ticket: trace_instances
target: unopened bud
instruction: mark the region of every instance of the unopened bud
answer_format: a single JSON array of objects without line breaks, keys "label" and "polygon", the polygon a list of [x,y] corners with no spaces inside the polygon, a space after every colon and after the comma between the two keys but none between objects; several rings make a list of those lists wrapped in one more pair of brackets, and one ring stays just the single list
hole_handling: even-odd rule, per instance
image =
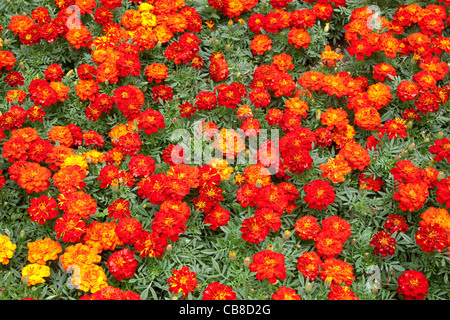
[{"label": "unopened bud", "polygon": [[243,263],[245,267],[248,267],[249,266],[251,262],[251,258],[249,257],[247,257],[245,258]]},{"label": "unopened bud", "polygon": [[440,139],[442,139],[444,135],[442,131],[441,131],[439,132],[438,133],[437,138]]},{"label": "unopened bud", "polygon": [[24,69],[24,64],[21,60],[19,63],[19,65],[20,69]]},{"label": "unopened bud", "polygon": [[287,240],[289,239],[291,235],[291,231],[289,230],[287,230],[283,233],[282,238],[283,240]]},{"label": "unopened bud", "polygon": [[414,121],[410,120],[406,123],[407,128],[410,129],[413,127],[413,122]]},{"label": "unopened bud", "polygon": [[230,44],[227,44],[225,48],[228,52],[231,48]]},{"label": "unopened bud", "polygon": [[157,48],[160,48],[162,46],[162,42],[160,41],[158,41],[156,45]]},{"label": "unopened bud", "polygon": [[177,296],[174,296],[170,299],[173,300],[178,300]]},{"label": "unopened bud", "polygon": [[219,44],[221,42],[217,39],[215,39],[214,43],[217,44]]},{"label": "unopened bud", "polygon": [[325,27],[324,28],[324,32],[328,32],[330,28],[330,23],[326,23]]},{"label": "unopened bud", "polygon": [[317,110],[316,117],[317,120],[321,120],[321,115],[322,111],[321,110]]},{"label": "unopened bud", "polygon": [[25,234],[26,234],[25,230],[21,230],[20,233],[20,237],[23,238],[24,238]]},{"label": "unopened bud", "polygon": [[178,118],[174,118],[173,121],[174,124],[177,124],[179,122]]},{"label": "unopened bud", "polygon": [[412,151],[415,149],[415,143],[411,143],[408,147],[409,150]]},{"label": "unopened bud", "polygon": [[367,258],[365,259],[369,258],[369,253],[367,252],[365,253],[364,254],[364,258]]},{"label": "unopened bud", "polygon": [[357,241],[356,238],[353,238],[351,242],[351,245],[354,245],[352,246],[356,245]]},{"label": "unopened bud", "polygon": [[231,251],[229,254],[229,256],[230,260],[235,261],[236,259],[236,253],[235,251]]},{"label": "unopened bud", "polygon": [[273,251],[273,246],[274,245],[270,244],[267,246],[267,250]]},{"label": "unopened bud", "polygon": [[305,286],[305,291],[308,293],[310,293],[312,289],[312,284],[309,282],[307,282]]},{"label": "unopened bud", "polygon": [[170,244],[169,243],[166,247],[166,251],[169,252],[171,252],[173,249],[172,245]]},{"label": "unopened bud", "polygon": [[443,179],[445,178],[444,172],[443,171],[439,171],[438,175],[437,176],[437,180],[438,182]]}]

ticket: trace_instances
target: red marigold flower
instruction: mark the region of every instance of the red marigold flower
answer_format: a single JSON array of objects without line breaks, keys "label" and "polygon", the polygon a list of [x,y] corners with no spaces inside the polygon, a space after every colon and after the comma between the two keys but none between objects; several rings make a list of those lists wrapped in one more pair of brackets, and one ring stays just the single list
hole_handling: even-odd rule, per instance
[{"label": "red marigold flower", "polygon": [[58,208],[66,213],[79,215],[83,219],[88,219],[90,215],[95,215],[97,208],[97,204],[94,198],[90,195],[82,191],[74,191],[58,195]]},{"label": "red marigold flower", "polygon": [[149,108],[142,112],[137,119],[138,127],[139,130],[144,130],[145,134],[150,134],[155,133],[159,131],[159,129],[164,129],[165,127],[164,117],[159,111],[155,110],[153,110]]},{"label": "red marigold flower", "polygon": [[261,32],[261,28],[263,28],[265,20],[265,16],[263,14],[259,13],[255,13],[251,15],[248,20],[248,26],[251,32],[257,34]]},{"label": "red marigold flower", "polygon": [[310,281],[315,281],[319,275],[319,271],[322,265],[322,261],[319,255],[314,251],[310,252],[304,252],[297,260],[297,264],[296,266],[299,272],[303,275],[305,279],[309,278]]},{"label": "red marigold flower", "polygon": [[242,238],[246,241],[252,243],[257,244],[262,241],[264,241],[267,236],[270,232],[270,226],[267,225],[265,219],[260,216],[251,216],[251,217],[244,219],[241,226],[240,230],[242,233]]},{"label": "red marigold flower", "polygon": [[413,270],[407,270],[400,275],[397,281],[398,286],[397,293],[404,296],[405,300],[423,300],[428,293],[428,287],[429,287],[427,278],[423,274],[422,272]]},{"label": "red marigold flower", "polygon": [[306,240],[313,240],[320,231],[320,226],[317,220],[314,216],[303,216],[296,221],[295,226],[296,233],[301,239]]},{"label": "red marigold flower", "polygon": [[61,66],[58,64],[55,63],[49,66],[48,66],[44,72],[45,79],[50,82],[56,82],[61,81],[63,76],[64,76],[64,73]]},{"label": "red marigold flower", "polygon": [[448,178],[442,179],[436,184],[437,189],[436,190],[436,199],[438,203],[445,204],[449,209],[450,207],[450,177],[446,177]]},{"label": "red marigold flower", "polygon": [[95,10],[94,14],[94,18],[95,22],[103,26],[105,26],[108,24],[112,22],[113,16],[112,12],[108,9],[104,7],[99,7]]},{"label": "red marigold flower", "polygon": [[11,71],[6,76],[4,80],[8,85],[12,87],[23,86],[24,84],[24,79],[21,72]]},{"label": "red marigold flower", "polygon": [[226,80],[229,74],[229,71],[228,64],[225,59],[222,53],[219,53],[220,57],[216,58],[217,52],[216,54],[212,54],[209,59],[210,60],[209,73],[214,82],[220,82]]},{"label": "red marigold flower", "polygon": [[278,72],[273,78],[269,85],[271,90],[276,97],[284,96],[288,97],[291,96],[295,89],[295,83],[292,76],[290,74],[286,73],[282,73]]},{"label": "red marigold flower", "polygon": [[203,300],[236,300],[236,294],[230,286],[223,285],[218,282],[214,282],[209,284],[208,285],[203,291],[202,301]]},{"label": "red marigold flower", "polygon": [[353,39],[355,40],[350,40],[350,45],[347,49],[349,54],[353,56],[356,56],[357,60],[362,60],[366,57],[370,57],[375,50],[375,49],[367,40],[363,39]]},{"label": "red marigold flower", "polygon": [[256,253],[252,258],[253,262],[249,265],[251,272],[257,272],[255,276],[257,280],[262,280],[267,278],[270,283],[274,284],[278,279],[283,280],[286,278],[285,256],[281,253],[277,253],[270,250],[264,250]]},{"label": "red marigold flower", "polygon": [[429,152],[436,155],[434,158],[435,161],[439,162],[445,159],[449,162],[450,162],[450,140],[447,138],[443,138],[441,139],[437,139],[435,140],[433,145],[429,147]]},{"label": "red marigold flower", "polygon": [[388,255],[392,256],[394,253],[396,249],[396,247],[395,247],[397,243],[395,239],[387,232],[383,230],[379,231],[371,237],[370,245],[374,247],[374,253],[378,255],[380,253],[381,257],[385,257]]},{"label": "red marigold flower", "polygon": [[390,64],[384,63],[380,63],[373,67],[373,78],[381,82],[385,80],[387,78],[389,78],[389,80],[392,80],[392,78],[396,77],[396,69],[391,66]]},{"label": "red marigold flower", "polygon": [[403,233],[409,229],[409,227],[406,223],[406,218],[400,215],[388,215],[386,219],[384,224],[383,227],[384,228],[390,231],[390,234],[393,234],[395,232],[401,232]]},{"label": "red marigold flower", "polygon": [[29,93],[30,95],[30,99],[37,105],[42,105],[42,107],[47,107],[57,102],[57,93],[50,85],[46,80],[38,79],[34,79],[36,80],[32,80],[28,88]]},{"label": "red marigold flower", "polygon": [[142,199],[147,198],[149,199],[150,203],[159,205],[164,201],[165,197],[164,189],[166,188],[168,183],[168,179],[166,175],[162,173],[158,173],[144,179],[137,183],[138,189],[137,193]]},{"label": "red marigold flower", "polygon": [[168,100],[172,100],[173,98],[173,91],[171,87],[167,85],[158,85],[154,87],[153,88],[153,100],[156,102],[158,102],[160,98],[163,102],[164,105]]},{"label": "red marigold flower", "polygon": [[128,248],[125,248],[118,251],[116,251],[108,258],[107,263],[110,272],[118,281],[122,281],[124,279],[128,279],[134,276],[137,266],[138,262],[135,258],[135,253]]},{"label": "red marigold flower", "polygon": [[65,35],[65,37],[68,41],[70,45],[74,47],[75,49],[79,49],[83,47],[87,47],[92,40],[92,36],[90,32],[85,25],[81,25],[77,28],[69,28],[69,29]]},{"label": "red marigold flower", "polygon": [[315,242],[315,246],[318,254],[325,259],[338,257],[337,256],[341,253],[343,249],[343,242],[330,230],[322,228],[320,232],[314,238]]},{"label": "red marigold flower", "polygon": [[335,258],[325,259],[322,264],[321,269],[319,272],[321,279],[328,282],[333,286],[338,286],[344,282],[344,285],[349,287],[355,279],[353,275],[353,267],[346,262]]},{"label": "red marigold flower", "polygon": [[75,243],[80,241],[81,237],[86,231],[86,223],[81,219],[79,215],[71,213],[65,213],[61,218],[57,219],[54,228],[57,233],[56,236],[59,240],[61,237],[64,242],[73,242]]},{"label": "red marigold flower", "polygon": [[376,192],[381,190],[381,188],[384,184],[384,183],[381,177],[376,177],[376,178],[372,175],[366,176],[366,174],[362,173],[359,176],[358,180],[361,189],[369,189]]},{"label": "red marigold flower", "polygon": [[115,250],[116,246],[119,246],[123,244],[118,237],[115,231],[116,225],[116,221],[106,222],[102,222],[94,221],[86,226],[86,231],[81,240],[81,242],[97,249],[100,254],[102,251],[111,250]]},{"label": "red marigold flower", "polygon": [[114,100],[117,104],[117,108],[122,111],[124,116],[130,120],[134,120],[151,109],[148,109],[142,113],[140,111],[145,102],[144,94],[141,90],[136,87],[132,85],[126,85],[118,88],[114,90]]},{"label": "red marigold flower", "polygon": [[275,300],[301,300],[301,296],[293,289],[283,286],[279,288],[276,293],[272,294],[272,299]]},{"label": "red marigold flower", "polygon": [[377,109],[373,107],[363,107],[356,110],[355,111],[355,116],[354,123],[359,127],[365,130],[375,130],[381,127],[381,117]]},{"label": "red marigold flower", "polygon": [[359,298],[355,296],[354,292],[348,287],[346,286],[334,286],[330,288],[330,291],[327,296],[330,300],[359,300]]},{"label": "red marigold flower", "polygon": [[103,167],[100,171],[99,177],[96,179],[101,182],[100,186],[103,190],[104,189],[111,185],[111,186],[118,187],[119,183],[119,174],[120,170],[118,166],[111,164]]},{"label": "red marigold flower", "polygon": [[425,220],[421,220],[419,224],[420,227],[415,236],[416,242],[421,247],[424,252],[433,252],[436,250],[440,252],[444,251],[447,247],[449,245],[448,240],[447,230],[438,223],[431,223]]},{"label": "red marigold flower", "polygon": [[397,97],[402,101],[411,101],[415,99],[419,94],[418,87],[416,83],[409,81],[401,81],[398,86],[396,92]]},{"label": "red marigold flower", "polygon": [[44,225],[46,221],[50,220],[56,217],[59,213],[57,209],[57,204],[55,199],[43,195],[39,197],[31,199],[30,204],[31,204],[27,211],[30,216],[30,220],[37,222],[41,225]]},{"label": "red marigold flower", "polygon": [[332,158],[326,163],[319,165],[319,168],[323,170],[322,177],[324,178],[328,178],[334,183],[345,181],[344,175],[350,173],[351,169],[348,163],[343,156],[338,154],[335,158]]},{"label": "red marigold flower", "polygon": [[335,238],[336,238],[343,243],[351,236],[351,227],[350,223],[343,219],[337,216],[331,216],[321,221],[323,222],[322,223],[322,230],[331,231],[331,233],[333,233]]},{"label": "red marigold flower", "polygon": [[139,234],[143,231],[142,225],[143,224],[136,219],[131,217],[125,217],[119,219],[116,226],[115,231],[121,242],[126,245],[129,245],[136,242]]},{"label": "red marigold flower", "polygon": [[405,125],[406,121],[407,120],[400,118],[394,118],[396,119],[392,119],[385,122],[382,127],[380,127],[378,132],[381,134],[387,133],[389,137],[389,139],[396,139],[397,137],[404,138],[408,135],[407,130],[406,132],[407,126]]},{"label": "red marigold flower", "polygon": [[131,215],[131,213],[130,208],[129,210],[130,205],[129,201],[124,199],[118,199],[111,203],[108,207],[108,215],[110,218],[117,219],[121,219],[127,217]]},{"label": "red marigold flower", "polygon": [[189,294],[194,292],[194,291],[198,286],[198,282],[196,278],[196,272],[191,272],[187,266],[182,266],[181,270],[172,270],[173,276],[169,277],[168,280],[169,288],[169,292],[173,292],[175,294],[182,292],[183,297],[186,298]]},{"label": "red marigold flower", "polygon": [[173,242],[178,240],[180,234],[184,233],[186,227],[185,222],[186,224],[187,218],[183,214],[175,210],[171,209],[167,209],[165,210],[161,210],[157,213],[156,213],[151,225],[152,233],[163,239],[166,242],[168,238]]},{"label": "red marigold flower", "polygon": [[134,156],[133,156],[130,161],[128,165],[129,172],[131,173],[133,177],[140,178],[146,178],[150,176],[154,173],[155,169],[155,160],[149,156],[147,156],[142,154],[138,154]]},{"label": "red marigold flower", "polygon": [[180,110],[179,111],[181,118],[191,118],[191,117],[197,110],[195,106],[191,103],[190,102],[186,102],[179,105]]},{"label": "red marigold flower", "polygon": [[215,230],[219,227],[227,225],[228,222],[230,218],[230,212],[219,205],[214,206],[211,210],[208,210],[205,215],[204,222],[206,224],[210,224],[209,227],[210,229]]},{"label": "red marigold flower", "polygon": [[311,209],[326,210],[329,204],[334,203],[335,197],[335,193],[333,188],[328,181],[319,180],[315,180],[308,184],[303,187],[303,188],[306,193],[304,200],[308,205]]},{"label": "red marigold flower", "polygon": [[195,105],[197,106],[198,110],[210,110],[217,105],[216,95],[212,92],[208,91],[202,91],[196,96],[196,100]]},{"label": "red marigold flower", "polygon": [[51,171],[48,169],[39,165],[38,163],[28,162],[21,170],[17,180],[16,181],[22,188],[26,189],[27,193],[39,192],[47,190],[50,184]]}]

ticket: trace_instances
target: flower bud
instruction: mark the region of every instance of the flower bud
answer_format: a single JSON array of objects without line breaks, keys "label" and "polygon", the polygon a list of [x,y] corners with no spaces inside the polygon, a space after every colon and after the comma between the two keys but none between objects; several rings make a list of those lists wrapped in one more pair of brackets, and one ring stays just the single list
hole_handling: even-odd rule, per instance
[{"label": "flower bud", "polygon": [[270,244],[267,246],[267,250],[273,251],[273,246],[274,245]]},{"label": "flower bud", "polygon": [[25,230],[21,230],[20,233],[20,237],[23,238],[24,238],[26,233]]},{"label": "flower bud", "polygon": [[20,69],[24,69],[24,64],[21,60],[19,63],[19,65]]},{"label": "flower bud", "polygon": [[158,41],[156,45],[157,48],[160,48],[162,45],[161,41]]},{"label": "flower bud", "polygon": [[356,245],[357,241],[356,238],[353,238],[351,242],[351,245],[354,245],[352,246]]},{"label": "flower bud", "polygon": [[166,251],[169,252],[171,252],[173,249],[172,245],[170,244],[169,243],[166,247]]},{"label": "flower bud", "polygon": [[27,276],[23,276],[21,279],[21,280],[24,284],[28,284],[29,280],[29,277]]},{"label": "flower bud", "polygon": [[231,251],[229,254],[229,256],[230,260],[235,261],[236,259],[236,253],[235,251]]},{"label": "flower bud", "polygon": [[408,147],[409,150],[412,151],[415,149],[415,143],[411,143]]},{"label": "flower bud", "polygon": [[410,120],[406,123],[407,128],[410,129],[413,127],[413,122],[414,121]]},{"label": "flower bud", "polygon": [[325,27],[324,28],[324,32],[328,32],[330,28],[330,23],[326,23]]},{"label": "flower bud", "polygon": [[283,240],[287,240],[289,239],[291,235],[291,231],[289,230],[287,230],[283,233],[282,238]]},{"label": "flower bud", "polygon": [[438,182],[443,179],[445,178],[444,172],[443,171],[439,171],[438,175],[437,176],[437,180]]},{"label": "flower bud", "polygon": [[307,282],[305,286],[305,291],[308,293],[310,293],[312,289],[312,284],[309,282]]},{"label": "flower bud", "polygon": [[174,296],[170,299],[173,300],[178,300],[177,296]]},{"label": "flower bud", "polygon": [[248,267],[249,266],[251,262],[251,258],[249,257],[247,257],[245,258],[243,263],[245,267]]},{"label": "flower bud", "polygon": [[322,111],[321,110],[317,110],[316,117],[317,120],[321,120],[321,115]]},{"label": "flower bud", "polygon": [[364,258],[367,258],[365,259],[369,258],[369,253],[367,252],[365,253],[364,254]]},{"label": "flower bud", "polygon": [[440,131],[439,133],[438,131],[437,139],[442,139],[444,135],[442,131]]}]

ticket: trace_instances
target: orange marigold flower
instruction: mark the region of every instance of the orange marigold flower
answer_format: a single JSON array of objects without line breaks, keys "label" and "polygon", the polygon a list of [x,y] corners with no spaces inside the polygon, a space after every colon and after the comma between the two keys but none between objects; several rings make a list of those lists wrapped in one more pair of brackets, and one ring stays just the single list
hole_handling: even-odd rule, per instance
[{"label": "orange marigold flower", "polygon": [[256,273],[256,279],[261,280],[267,278],[270,284],[274,284],[277,280],[277,278],[283,281],[286,277],[285,256],[281,253],[274,252],[270,250],[264,250],[256,253],[252,258],[253,262],[249,266],[251,271]]},{"label": "orange marigold flower", "polygon": [[155,63],[150,65],[145,68],[145,75],[150,82],[161,83],[161,81],[167,79],[168,74],[168,70],[166,64]]},{"label": "orange marigold flower", "polygon": [[84,265],[87,265],[99,263],[101,261],[101,257],[98,253],[97,249],[81,243],[76,244],[67,246],[63,254],[59,256],[59,262],[61,263],[64,270],[69,270],[76,266],[80,267]]},{"label": "orange marigold flower", "polygon": [[50,184],[51,171],[48,169],[39,165],[38,163],[26,163],[24,167],[21,170],[18,178],[16,182],[29,193],[36,192],[46,191]]},{"label": "orange marigold flower", "polygon": [[295,27],[291,28],[288,34],[288,40],[289,44],[293,44],[295,48],[300,49],[300,48],[304,48],[304,49],[308,48],[308,44],[311,42],[311,38],[307,31],[302,28],[298,28]]},{"label": "orange marigold flower", "polygon": [[372,131],[378,129],[381,125],[381,117],[377,109],[373,107],[367,106],[369,107],[364,107],[360,108],[355,112],[355,116],[354,123],[359,127],[365,130],[370,130]]},{"label": "orange marigold flower", "polygon": [[327,126],[328,129],[331,130],[336,126],[339,127],[349,124],[349,120],[347,119],[348,113],[344,110],[340,108],[336,109],[331,108],[327,108],[327,111],[320,114],[321,116],[321,124]]},{"label": "orange marigold flower", "polygon": [[429,207],[426,211],[421,214],[421,218],[426,222],[430,224],[438,224],[448,232],[450,232],[450,215],[447,210],[448,209],[442,208]]},{"label": "orange marigold flower", "polygon": [[241,136],[232,129],[222,128],[219,135],[214,143],[214,147],[220,151],[228,158],[236,158],[237,154],[245,150],[245,145],[243,140]]},{"label": "orange marigold flower", "polygon": [[79,189],[84,189],[86,183],[82,180],[86,178],[86,171],[77,165],[68,165],[70,166],[61,167],[59,171],[55,173],[52,177],[54,181],[53,185],[59,188],[60,193],[73,192]]},{"label": "orange marigold flower", "polygon": [[335,258],[331,258],[325,260],[322,265],[320,272],[320,278],[325,281],[329,282],[333,286],[339,286],[342,282],[346,286],[350,286],[355,279],[353,275],[353,267],[346,262]]},{"label": "orange marigold flower", "polygon": [[339,54],[332,50],[330,45],[326,45],[324,50],[321,55],[322,63],[328,67],[329,68],[334,67],[337,65],[337,61],[341,60],[343,57],[343,55]]},{"label": "orange marigold flower", "polygon": [[401,210],[406,211],[412,212],[419,209],[423,207],[429,195],[428,187],[426,183],[422,182],[412,182],[408,183],[401,183],[398,185],[398,189],[396,193],[394,193],[394,200],[400,201],[399,206]]},{"label": "orange marigold flower", "polygon": [[58,259],[58,254],[62,252],[62,248],[60,243],[58,241],[54,241],[49,238],[44,238],[36,241],[27,243],[28,251],[28,261],[31,263],[35,263],[45,265],[47,261],[56,260]]},{"label": "orange marigold flower", "polygon": [[56,94],[58,100],[62,102],[68,99],[68,94],[70,90],[70,88],[66,86],[61,82],[51,82],[50,85],[51,88],[55,90]]},{"label": "orange marigold flower", "polygon": [[336,257],[342,252],[343,248],[343,242],[339,239],[336,236],[331,230],[322,228],[320,232],[315,236],[315,246],[318,254],[325,259]]},{"label": "orange marigold flower", "polygon": [[348,163],[343,156],[338,154],[335,158],[332,158],[326,163],[319,165],[319,169],[323,170],[322,177],[324,178],[328,178],[334,183],[345,181],[345,175],[350,173],[351,169]]},{"label": "orange marigold flower", "polygon": [[367,90],[368,98],[372,105],[378,110],[388,105],[391,101],[393,97],[391,93],[391,88],[383,83],[382,82],[378,82],[378,83],[371,85]]},{"label": "orange marigold flower", "polygon": [[95,215],[97,208],[97,204],[93,197],[83,191],[74,191],[58,195],[58,208],[68,214],[73,215],[78,215],[82,219],[88,219],[90,215]]},{"label": "orange marigold flower", "polygon": [[97,249],[99,253],[106,250],[115,250],[116,246],[123,244],[118,237],[115,231],[116,225],[116,221],[106,222],[102,223],[97,221],[93,221],[93,222],[86,226],[86,232],[81,239],[83,243],[88,245]]},{"label": "orange marigold flower", "polygon": [[75,49],[79,49],[83,47],[88,47],[89,44],[92,40],[92,36],[89,30],[83,25],[82,25],[78,27],[80,28],[73,28],[69,29],[65,35],[65,38],[69,41],[70,45],[74,47]]},{"label": "orange marigold flower", "polygon": [[252,40],[250,44],[252,53],[255,55],[261,55],[265,52],[272,49],[272,41],[268,36],[264,34],[265,35],[260,34],[262,35],[256,35]]},{"label": "orange marigold flower", "polygon": [[76,93],[79,98],[84,101],[88,100],[93,101],[100,88],[97,83],[96,80],[92,79],[85,80],[81,79],[75,87]]},{"label": "orange marigold flower", "polygon": [[74,141],[70,130],[67,126],[54,126],[47,134],[50,140],[56,143],[59,143],[60,146],[71,147]]},{"label": "orange marigold flower", "polygon": [[352,169],[364,170],[368,166],[370,162],[369,152],[355,141],[353,140],[348,142],[340,149],[338,154],[342,155],[348,163],[349,167]]}]

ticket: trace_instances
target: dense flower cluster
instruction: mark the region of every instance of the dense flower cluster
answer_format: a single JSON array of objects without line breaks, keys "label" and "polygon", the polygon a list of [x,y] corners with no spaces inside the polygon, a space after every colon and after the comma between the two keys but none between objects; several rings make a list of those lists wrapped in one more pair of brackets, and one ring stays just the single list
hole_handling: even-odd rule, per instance
[{"label": "dense flower cluster", "polygon": [[[172,299],[234,300],[246,290],[233,290],[245,280],[217,274],[236,271],[236,252],[229,258],[235,265],[222,271],[221,246],[239,245],[248,257],[244,262],[258,285],[267,279],[273,292],[263,292],[267,300],[302,300],[303,293],[290,285],[292,261],[303,280],[322,286],[329,300],[358,300],[362,291],[351,285],[361,274],[362,256],[379,261],[400,256],[397,251],[416,250],[416,254],[446,256],[450,247],[450,178],[447,165],[450,161],[450,138],[446,129],[450,87],[447,83],[450,70],[445,59],[450,52],[448,1],[401,5],[384,11],[392,13],[389,19],[365,4],[347,5],[346,0],[208,0],[201,4],[180,0],[54,0],[43,6],[27,4],[31,12],[0,17],[8,24],[0,27],[0,88],[6,99],[0,108],[0,196],[1,216],[27,225],[19,235],[8,223],[0,225],[0,264],[17,267],[16,248],[29,248],[20,265],[22,282],[30,287],[54,280],[52,270],[58,266],[71,275],[68,285],[79,290],[79,300],[138,300],[150,292],[170,292]],[[406,300],[426,298],[432,278],[426,265],[423,270],[407,270],[396,276],[397,294]],[[111,285],[119,283],[132,287],[138,282],[139,293]],[[341,34],[344,48],[330,43],[336,34]],[[206,250],[203,255],[188,251],[195,245]],[[162,266],[173,273],[161,282]],[[148,259],[163,262],[148,269]],[[151,291],[147,279],[159,283]],[[214,266],[206,266],[202,260],[214,261]],[[214,276],[199,273],[211,269]]]}]

